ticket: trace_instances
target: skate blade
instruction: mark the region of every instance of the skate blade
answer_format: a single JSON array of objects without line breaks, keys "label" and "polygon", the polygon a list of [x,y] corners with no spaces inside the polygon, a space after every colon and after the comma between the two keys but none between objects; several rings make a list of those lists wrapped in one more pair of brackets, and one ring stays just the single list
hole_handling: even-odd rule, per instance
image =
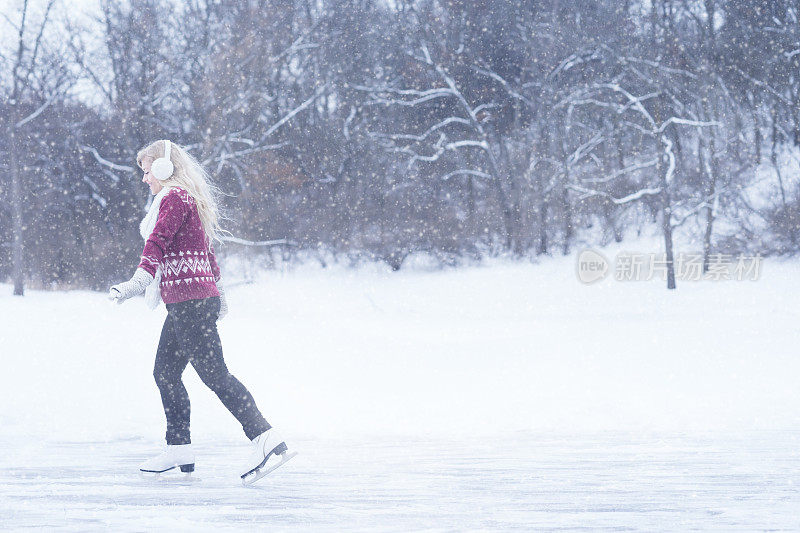
[{"label": "skate blade", "polygon": [[162,472],[147,472],[139,470],[139,477],[150,482],[172,484],[191,484],[199,482],[200,478],[197,477],[191,472],[184,473],[180,472],[176,474],[170,470]]},{"label": "skate blade", "polygon": [[242,479],[242,484],[245,486],[251,485],[267,475],[287,462],[298,454],[298,452],[288,452],[279,455],[280,461],[271,465],[268,464],[256,470]]}]

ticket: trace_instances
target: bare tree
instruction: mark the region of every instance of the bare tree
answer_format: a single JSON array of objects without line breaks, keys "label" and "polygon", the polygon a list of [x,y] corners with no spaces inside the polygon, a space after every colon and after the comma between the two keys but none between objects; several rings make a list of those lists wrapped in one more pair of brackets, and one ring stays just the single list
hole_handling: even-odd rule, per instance
[{"label": "bare tree", "polygon": [[24,295],[25,266],[24,253],[24,238],[26,223],[24,216],[25,192],[21,182],[31,180],[36,170],[30,167],[25,148],[31,143],[26,134],[35,124],[37,120],[53,102],[63,97],[71,82],[70,74],[59,57],[59,51],[52,49],[47,33],[52,23],[51,18],[56,0],[49,0],[38,20],[33,20],[34,15],[29,2],[25,0],[17,12],[17,20],[4,16],[4,22],[15,33],[14,49],[3,55],[4,73],[3,77],[11,81],[6,100],[9,112],[6,127],[7,145],[6,152],[11,178],[10,200],[12,215],[12,275],[14,283],[14,295]]},{"label": "bare tree", "polygon": [[[621,63],[629,68],[610,82],[594,84],[568,97],[561,105],[590,105],[613,112],[622,117],[625,126],[651,140],[652,151],[647,156],[647,160],[637,162],[632,168],[636,169],[649,165],[649,159],[655,159],[656,179],[644,178],[640,189],[624,198],[611,199],[616,203],[626,203],[647,196],[657,196],[659,200],[659,211],[664,239],[667,268],[667,289],[675,289],[673,241],[673,231],[678,221],[674,219],[676,186],[675,179],[677,167],[675,148],[676,126],[705,127],[719,126],[719,123],[700,120],[687,104],[681,101],[676,86],[676,81],[685,78],[697,78],[694,73],[665,65],[657,61],[629,56],[621,58],[617,56]],[[706,205],[704,199],[691,208],[690,212],[695,213]],[[629,84],[646,92],[636,95],[636,89],[625,88]],[[597,191],[586,191],[593,195]]]}]

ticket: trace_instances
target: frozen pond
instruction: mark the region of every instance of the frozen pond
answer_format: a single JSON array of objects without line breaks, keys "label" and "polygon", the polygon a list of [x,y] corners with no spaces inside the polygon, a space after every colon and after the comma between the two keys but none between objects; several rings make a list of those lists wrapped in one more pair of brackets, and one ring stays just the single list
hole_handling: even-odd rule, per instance
[{"label": "frozen pond", "polygon": [[197,446],[198,464],[194,483],[177,483],[178,475],[164,477],[162,481],[143,480],[134,472],[139,460],[153,450],[153,444],[137,439],[117,442],[69,443],[33,446],[29,443],[4,441],[0,472],[0,520],[5,528],[153,530],[157,529],[206,530],[242,529],[371,530],[558,529],[673,530],[704,529],[797,531],[800,527],[800,458],[797,433],[764,433],[756,435],[705,435],[635,436],[620,434],[557,436],[509,435],[501,440],[477,439],[473,442],[436,439],[395,441],[381,440],[350,442],[321,439],[294,442],[301,455],[251,488],[240,487],[236,473],[247,447],[240,442]]},{"label": "frozen pond", "polygon": [[301,455],[251,489],[240,486],[238,471],[249,450],[240,427],[190,367],[183,376],[192,404],[192,435],[198,457],[195,485],[140,480],[137,465],[161,449],[165,419],[151,369],[165,310],[149,311],[141,299],[117,306],[98,293],[29,291],[24,298],[13,298],[8,284],[0,292],[0,335],[4,368],[0,375],[0,528],[152,530],[298,529],[307,530],[610,530],[800,530],[800,356],[800,314],[796,303],[800,264],[769,261],[759,282],[685,283],[669,294],[660,281],[624,284],[610,280],[588,288],[576,281],[573,258],[556,258],[534,265],[512,263],[440,272],[299,269],[294,272],[268,273],[250,283],[230,284],[230,312],[219,325],[227,366],[252,392],[267,419]]}]

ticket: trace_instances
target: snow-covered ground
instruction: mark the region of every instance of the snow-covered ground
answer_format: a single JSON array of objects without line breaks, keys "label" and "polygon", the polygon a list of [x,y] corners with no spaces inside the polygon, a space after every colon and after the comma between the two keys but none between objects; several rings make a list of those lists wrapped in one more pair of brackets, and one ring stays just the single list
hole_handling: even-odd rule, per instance
[{"label": "snow-covered ground", "polygon": [[[135,466],[162,446],[164,418],[151,369],[165,310],[148,311],[141,297],[117,307],[100,293],[27,291],[25,298],[12,297],[12,286],[0,284],[0,524],[5,528],[152,530],[157,529],[383,530],[546,529],[723,530],[800,530],[800,310],[796,303],[800,262],[767,260],[758,281],[682,282],[676,291],[666,291],[663,281],[621,282],[610,279],[588,286],[577,281],[574,257],[544,259],[538,264],[500,262],[448,271],[409,270],[393,273],[376,266],[352,270],[308,266],[284,272],[263,272],[254,283],[229,284],[230,314],[218,324],[228,367],[251,391],[265,415],[301,455],[250,489],[238,485],[238,467],[249,451],[241,428],[190,368],[183,376],[192,401],[192,434],[198,458],[195,484],[140,480]],[[639,244],[601,250],[611,259],[618,250],[659,252]]]}]

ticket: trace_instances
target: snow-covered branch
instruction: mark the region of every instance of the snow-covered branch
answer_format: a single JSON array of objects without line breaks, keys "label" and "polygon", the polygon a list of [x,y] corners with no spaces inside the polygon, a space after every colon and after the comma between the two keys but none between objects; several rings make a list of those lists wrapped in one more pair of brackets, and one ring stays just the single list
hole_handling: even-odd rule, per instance
[{"label": "snow-covered branch", "polygon": [[[424,91],[406,89],[382,88],[373,88],[353,85],[352,88],[368,92],[371,99],[363,105],[374,105],[379,104],[390,105],[413,106],[438,98],[445,98],[453,96],[452,91],[446,87],[442,88],[436,88]],[[394,99],[378,96],[381,93],[388,93],[402,95],[411,95],[416,96],[413,100]]]},{"label": "snow-covered branch", "polygon": [[48,107],[49,107],[54,100],[57,96],[57,93],[54,92],[43,104],[32,113],[15,124],[15,127],[18,128],[22,126],[28,122],[34,119],[38,116]]},{"label": "snow-covered branch", "polygon": [[[317,88],[317,89],[312,96],[290,111],[283,117],[274,124],[268,128],[262,137],[262,139],[266,139],[282,126],[288,122],[300,112],[308,107],[327,89],[329,84],[326,83]],[[266,120],[267,117],[262,113],[259,117],[259,121]]]},{"label": "snow-covered branch", "polygon": [[470,175],[478,177],[487,179],[491,179],[491,175],[482,171],[475,170],[471,169],[460,169],[444,175],[439,179],[446,181],[450,178],[457,175]]},{"label": "snow-covered branch", "polygon": [[507,92],[508,94],[530,106],[534,107],[535,103],[514,89],[509,82],[496,73],[486,68],[481,67],[474,65],[470,67],[476,72],[492,78],[499,82]]},{"label": "snow-covered branch", "polygon": [[606,183],[620,176],[634,172],[641,169],[655,166],[657,162],[656,158],[646,161],[641,163],[637,163],[626,167],[613,172],[608,175],[601,178],[591,178],[580,180],[584,183]]},{"label": "snow-covered branch", "polygon": [[628,203],[637,200],[646,195],[656,195],[661,193],[663,189],[661,187],[645,188],[621,198],[616,198],[610,194],[603,191],[599,191],[586,188],[576,184],[568,184],[567,187],[583,194],[580,198],[587,198],[593,196],[602,196],[607,198],[617,205]]},{"label": "snow-covered branch", "polygon": [[716,121],[704,121],[690,120],[684,119],[677,117],[671,117],[663,122],[661,126],[655,130],[656,133],[660,133],[664,131],[670,124],[679,124],[692,126],[699,127],[714,126],[718,127],[721,126],[721,123]]},{"label": "snow-covered branch", "polygon": [[451,124],[457,123],[469,126],[471,122],[461,117],[449,117],[432,126],[421,135],[405,134],[388,134],[372,133],[373,136],[383,138],[395,140],[408,140],[418,142],[424,141],[430,134]]},{"label": "snow-covered branch", "polygon": [[281,245],[296,246],[299,244],[293,240],[285,239],[281,239],[262,241],[252,241],[230,236],[223,236],[219,238],[223,241],[248,246],[272,246]]},{"label": "snow-covered branch", "polygon": [[104,166],[115,170],[129,172],[134,172],[134,168],[131,166],[117,164],[107,160],[100,155],[95,148],[84,145],[79,146],[82,150],[91,152],[97,162]]}]

